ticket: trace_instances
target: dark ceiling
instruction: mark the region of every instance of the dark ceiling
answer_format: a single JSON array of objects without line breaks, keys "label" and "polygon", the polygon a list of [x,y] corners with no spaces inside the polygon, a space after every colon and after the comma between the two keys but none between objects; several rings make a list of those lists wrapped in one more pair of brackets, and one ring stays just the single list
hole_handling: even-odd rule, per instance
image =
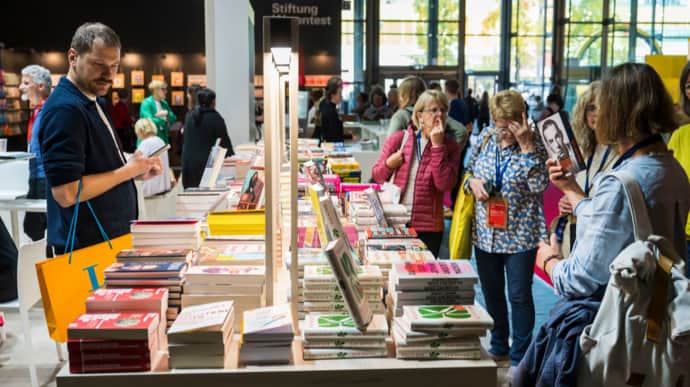
[{"label": "dark ceiling", "polygon": [[124,0],[111,2],[78,0],[29,2],[28,1],[2,0],[0,4],[0,41],[8,48],[23,50],[34,49],[38,51],[67,51],[72,35],[78,26],[87,21],[99,21],[108,25],[118,33],[121,39],[124,51],[143,52],[192,52],[197,53],[204,52],[204,0]]}]

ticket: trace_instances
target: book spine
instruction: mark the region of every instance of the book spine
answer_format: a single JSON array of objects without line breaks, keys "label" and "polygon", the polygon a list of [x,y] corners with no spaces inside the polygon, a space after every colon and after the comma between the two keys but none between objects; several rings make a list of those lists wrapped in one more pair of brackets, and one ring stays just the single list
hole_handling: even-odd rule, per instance
[{"label": "book spine", "polygon": [[314,350],[305,348],[303,354],[304,360],[333,359],[358,358],[370,358],[387,357],[387,350],[340,350],[322,350],[316,349]]},{"label": "book spine", "polygon": [[398,349],[395,356],[400,359],[413,359],[436,360],[446,359],[465,360],[479,360],[481,356],[480,351],[455,352],[457,353],[449,352],[444,352],[431,350],[429,351],[411,351],[409,352]]},{"label": "book spine", "polygon": [[370,204],[379,227],[388,227],[389,224],[386,218],[383,207],[377,192],[370,188],[364,191]]},{"label": "book spine", "polygon": [[329,340],[305,340],[303,344],[305,348],[322,348],[326,349],[329,348],[368,349],[373,350],[380,349],[384,349],[386,346],[385,340],[372,341],[370,340],[354,340],[333,339]]}]

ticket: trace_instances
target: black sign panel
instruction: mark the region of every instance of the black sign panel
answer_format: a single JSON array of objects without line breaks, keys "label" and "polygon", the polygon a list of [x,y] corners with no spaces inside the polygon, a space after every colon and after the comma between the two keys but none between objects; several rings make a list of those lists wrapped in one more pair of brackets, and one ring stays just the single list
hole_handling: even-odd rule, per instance
[{"label": "black sign panel", "polygon": [[303,62],[302,66],[304,75],[339,75],[341,71],[340,59],[341,53],[341,20],[342,0],[251,0],[255,15],[255,38],[256,70],[257,74],[261,74],[263,61],[261,56],[263,51],[262,42],[263,16],[281,16],[298,17],[300,26],[299,33],[300,58]]}]

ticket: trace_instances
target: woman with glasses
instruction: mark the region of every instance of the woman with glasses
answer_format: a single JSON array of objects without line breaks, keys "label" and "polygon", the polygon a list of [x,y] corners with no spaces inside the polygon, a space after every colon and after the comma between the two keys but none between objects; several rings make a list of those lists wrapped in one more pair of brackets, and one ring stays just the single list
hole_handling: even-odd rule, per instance
[{"label": "woman with glasses", "polygon": [[375,182],[381,184],[393,178],[393,183],[401,189],[401,202],[411,208],[411,226],[416,230],[420,238],[437,258],[439,252],[444,229],[444,222],[442,201],[444,192],[451,190],[457,181],[460,152],[452,134],[445,130],[449,104],[446,96],[441,92],[430,90],[421,93],[412,110],[412,122],[406,129],[393,133],[384,143],[382,152],[372,169],[372,176]]},{"label": "woman with glasses", "polygon": [[[524,100],[517,91],[507,90],[498,93],[490,99],[490,113],[496,127],[486,133],[473,152],[467,171],[472,174],[464,188],[469,193],[473,194],[476,200],[473,233],[473,242],[479,277],[488,311],[494,320],[494,327],[491,332],[491,355],[498,360],[509,360],[512,367],[520,362],[532,338],[535,314],[532,292],[533,271],[538,243],[546,236],[542,199],[543,192],[549,183],[545,165],[546,155],[542,144],[527,124]],[[509,346],[509,325],[505,291],[505,276],[512,310],[512,346]]]},{"label": "woman with glasses", "polygon": [[[601,82],[595,81],[580,95],[574,108],[571,125],[582,154],[586,161],[586,169],[578,173],[575,180],[587,197],[593,194],[592,190],[596,176],[611,169],[618,158],[617,148],[613,145],[598,143],[595,134],[598,106],[598,98]],[[575,239],[575,220],[572,216],[572,207],[566,195],[560,199],[558,207],[560,215],[555,225],[555,232],[562,243],[563,255],[567,256]]]},{"label": "woman with glasses", "polygon": [[[169,143],[168,132],[169,126],[176,122],[176,116],[172,111],[169,104],[165,99],[167,91],[167,85],[164,81],[156,80],[152,80],[148,86],[151,95],[143,100],[140,107],[140,119],[147,118],[151,118],[155,124],[158,130],[157,135],[167,144]],[[138,146],[139,140],[136,141]]]}]

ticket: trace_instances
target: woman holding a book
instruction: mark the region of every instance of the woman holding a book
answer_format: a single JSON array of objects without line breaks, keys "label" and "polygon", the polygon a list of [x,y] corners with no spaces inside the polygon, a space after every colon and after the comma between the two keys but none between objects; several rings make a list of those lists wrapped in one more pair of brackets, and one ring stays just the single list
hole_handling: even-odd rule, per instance
[{"label": "woman holding a book", "polygon": [[412,114],[413,123],[409,124],[407,129],[398,131],[387,138],[380,156],[372,169],[372,178],[377,183],[382,184],[393,178],[393,183],[401,189],[401,202],[412,208],[410,224],[434,255],[438,257],[444,230],[443,204],[443,193],[452,189],[457,181],[460,151],[453,134],[446,130],[446,121],[449,104],[445,95],[439,91],[430,90],[422,93],[416,101]]},{"label": "woman holding a book", "polygon": [[[464,189],[475,196],[475,208],[473,242],[479,277],[488,310],[495,323],[492,332],[490,353],[497,359],[510,360],[511,365],[519,364],[532,338],[535,314],[532,292],[533,270],[538,243],[546,236],[543,211],[542,195],[548,183],[548,177],[545,166],[546,154],[542,143],[527,124],[524,100],[517,91],[507,90],[496,94],[490,101],[490,112],[496,127],[486,133],[479,145],[474,149],[467,171],[473,175],[468,179]],[[512,313],[512,346],[509,346],[509,327],[504,280],[506,276]]]},{"label": "woman holding a book", "polygon": [[[581,152],[586,164],[586,169],[581,171],[575,176],[575,180],[586,196],[591,196],[595,178],[600,174],[610,170],[619,157],[617,148],[611,144],[604,144],[598,143],[595,134],[595,130],[598,114],[598,101],[597,97],[600,91],[601,81],[596,81],[591,83],[578,99],[573,111],[571,126]],[[565,194],[559,201],[558,206],[560,215],[555,225],[555,231],[562,242],[563,255],[567,256],[575,240],[575,218],[572,214],[572,206]]]}]

